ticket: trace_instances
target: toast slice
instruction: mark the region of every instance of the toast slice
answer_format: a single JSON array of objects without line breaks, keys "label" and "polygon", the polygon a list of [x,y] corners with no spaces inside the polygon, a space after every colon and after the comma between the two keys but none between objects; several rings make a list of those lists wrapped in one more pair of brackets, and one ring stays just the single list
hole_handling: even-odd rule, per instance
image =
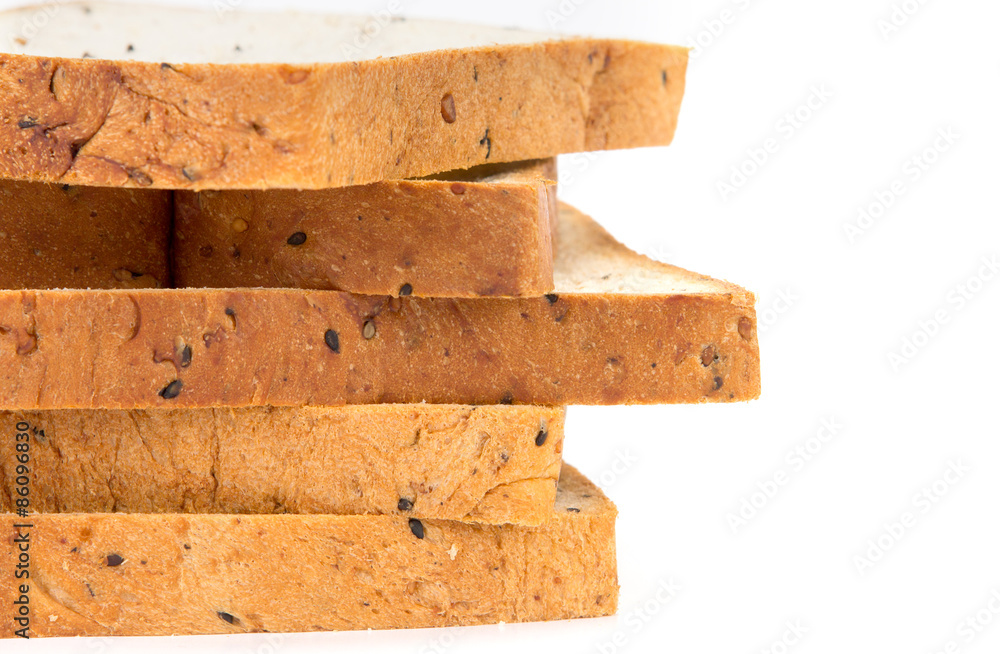
[{"label": "toast slice", "polygon": [[556,165],[554,159],[508,164],[487,165],[423,179],[383,181],[367,185],[318,190],[212,191],[175,193],[176,214],[172,255],[176,287],[278,287],[337,290],[376,295],[411,295],[423,297],[538,296],[553,291],[552,230],[554,226]]},{"label": "toast slice", "polygon": [[564,409],[533,406],[374,405],[327,408],[293,408],[195,409],[136,411],[96,410],[82,411],[0,412],[0,432],[12,436],[0,440],[0,512],[16,511],[18,469],[16,433],[27,434],[31,465],[28,473],[32,511],[44,513],[218,513],[375,514],[536,526],[552,515],[563,445]]},{"label": "toast slice", "polygon": [[0,13],[0,33],[11,35],[0,58],[0,150],[18,155],[0,157],[0,177],[84,185],[203,189],[326,188],[416,177],[479,165],[544,158],[563,153],[670,144],[686,82],[687,48],[619,40],[570,37],[402,18],[386,11],[374,16],[208,11],[89,2],[60,4],[58,12],[46,12],[44,30],[32,27],[37,6]]},{"label": "toast slice", "polygon": [[618,591],[615,544],[615,507],[595,486],[570,466],[564,466],[554,515],[542,527],[490,526],[392,516],[104,514],[35,514],[25,521],[10,514],[0,515],[0,561],[4,570],[14,570],[18,536],[30,538],[30,584],[24,594],[13,582],[0,585],[0,601],[7,608],[26,595],[29,616],[19,624],[12,609],[0,616],[0,637],[12,637],[23,627],[29,636],[142,636],[436,627],[607,616],[616,612]]},{"label": "toast slice", "polygon": [[748,400],[759,395],[759,357],[753,295],[740,287],[647,259],[625,248],[590,218],[563,204],[555,269],[556,292],[543,297],[452,299],[368,296],[338,292],[276,289],[176,289],[121,291],[0,291],[0,404],[0,409],[122,408],[181,408],[260,405],[290,406],[386,403],[535,404],[539,405],[664,403]]},{"label": "toast slice", "polygon": [[497,296],[539,296],[552,291],[556,163],[550,159],[484,166],[415,180],[391,180],[362,186],[309,191],[294,190],[177,192],[149,189],[120,189],[0,180],[0,289],[42,288],[283,287],[341,290],[365,294],[458,297]]},{"label": "toast slice", "polygon": [[109,189],[0,180],[0,288],[164,288],[172,285],[168,254],[173,211],[171,193],[167,191],[139,189]]}]

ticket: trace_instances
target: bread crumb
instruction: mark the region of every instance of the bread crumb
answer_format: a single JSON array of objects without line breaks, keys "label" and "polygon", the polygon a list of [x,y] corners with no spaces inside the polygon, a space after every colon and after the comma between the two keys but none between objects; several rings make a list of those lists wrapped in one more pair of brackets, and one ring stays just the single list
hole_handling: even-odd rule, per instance
[{"label": "bread crumb", "polygon": [[453,543],[451,547],[448,552],[449,555],[451,560],[455,560],[456,556],[457,556],[458,550],[457,544]]}]

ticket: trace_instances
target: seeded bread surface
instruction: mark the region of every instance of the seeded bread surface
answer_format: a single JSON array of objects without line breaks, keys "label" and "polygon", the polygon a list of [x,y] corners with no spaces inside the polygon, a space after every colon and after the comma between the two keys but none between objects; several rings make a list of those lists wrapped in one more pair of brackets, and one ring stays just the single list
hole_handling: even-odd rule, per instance
[{"label": "seeded bread surface", "polygon": [[168,251],[173,210],[170,191],[131,189],[109,189],[0,180],[0,288],[10,289],[39,288],[162,288],[171,286]]},{"label": "seeded bread surface", "polygon": [[122,291],[0,291],[0,368],[8,372],[0,380],[0,409],[116,408],[125,409],[265,405],[284,406],[388,403],[533,404],[549,405],[719,402],[749,400],[759,395],[759,360],[753,295],[740,287],[644,258],[618,243],[591,219],[563,204],[555,269],[556,292],[543,297],[451,299],[369,296],[337,292],[276,289],[174,289]]},{"label": "seeded bread surface", "polygon": [[176,192],[176,214],[172,254],[176,287],[277,287],[338,290],[366,294],[432,297],[537,296],[553,291],[552,237],[556,171],[554,159],[483,167],[427,179],[382,181],[367,185],[318,190],[297,190]]},{"label": "seeded bread surface", "polygon": [[[442,520],[414,520],[398,516],[105,514],[45,514],[31,516],[31,636],[174,635],[435,627],[607,616],[616,612],[618,593],[614,529],[616,508],[594,485],[569,466],[564,466],[554,514],[542,527],[476,525]],[[0,562],[3,570],[13,570],[17,517],[4,513],[0,517]],[[14,583],[0,584],[0,602],[8,608],[16,598]],[[0,637],[13,637],[12,611],[0,614]]]},{"label": "seeded bread surface", "polygon": [[0,433],[10,435],[0,441],[0,512],[15,511],[17,467],[16,432],[29,433],[31,507],[40,513],[215,513],[382,514],[537,526],[552,514],[563,444],[564,409],[530,406],[373,405],[369,406],[121,411],[117,410],[0,412]]},{"label": "seeded bread surface", "polygon": [[137,8],[97,2],[61,5],[35,34],[23,33],[38,7],[0,13],[0,33],[11,35],[0,58],[0,152],[0,177],[83,185],[202,189],[326,188],[416,177],[479,165],[544,158],[563,153],[664,145],[672,141],[683,92],[688,54],[686,48],[629,41],[557,36],[421,21],[391,20],[366,47],[351,50],[352,18],[236,12],[220,17],[214,12],[147,7]]}]

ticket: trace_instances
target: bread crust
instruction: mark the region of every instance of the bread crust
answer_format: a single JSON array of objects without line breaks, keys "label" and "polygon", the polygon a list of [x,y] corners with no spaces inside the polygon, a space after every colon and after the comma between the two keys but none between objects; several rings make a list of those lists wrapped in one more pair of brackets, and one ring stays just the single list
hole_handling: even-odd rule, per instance
[{"label": "bread crust", "polygon": [[[435,520],[413,522],[398,516],[260,515],[49,514],[32,516],[29,604],[31,636],[176,635],[435,627],[606,616],[616,612],[618,591],[615,545],[615,507],[597,488],[569,466],[564,466],[555,513],[542,527],[490,526]],[[4,570],[13,570],[14,564],[19,519],[7,513],[0,516],[0,561]],[[0,584],[0,601],[9,608],[18,596],[14,583]],[[0,616],[0,637],[13,637],[12,610]]]},{"label": "bread crust", "polygon": [[552,515],[563,447],[564,409],[534,406],[470,406],[417,404],[368,406],[122,411],[111,410],[0,412],[0,432],[11,436],[0,440],[0,512],[15,512],[17,455],[14,433],[29,434],[31,510],[41,513],[217,513],[374,514],[536,526]]},{"label": "bread crust", "polygon": [[145,189],[111,189],[0,180],[0,289],[47,288],[169,288],[172,284],[168,255],[173,212],[171,192]]},{"label": "bread crust", "polygon": [[276,287],[336,290],[375,295],[437,297],[540,296],[553,290],[553,239],[556,168],[554,159],[474,168],[417,180],[390,180],[367,185],[318,190],[294,190],[177,192],[172,258],[176,287]]}]

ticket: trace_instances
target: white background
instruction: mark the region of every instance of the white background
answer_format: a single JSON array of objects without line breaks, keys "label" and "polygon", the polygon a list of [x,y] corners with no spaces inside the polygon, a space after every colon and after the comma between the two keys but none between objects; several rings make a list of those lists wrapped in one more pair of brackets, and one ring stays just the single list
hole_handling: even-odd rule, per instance
[{"label": "white background", "polygon": [[[3,642],[10,652],[160,652],[211,649],[261,654],[328,651],[495,652],[990,652],[1000,649],[1000,599],[1000,545],[1000,431],[996,415],[1000,278],[976,282],[983,258],[1000,254],[997,196],[1000,50],[1000,3],[971,0],[709,1],[506,0],[499,2],[399,0],[406,15],[685,44],[702,41],[691,67],[676,142],[668,148],[563,158],[563,197],[593,215],[635,249],[747,287],[757,293],[764,390],[760,401],[741,405],[572,408],[565,457],[603,485],[619,507],[618,547],[622,593],[619,618],[461,629],[246,637]],[[906,190],[851,240],[844,229],[898,179]],[[723,194],[718,185],[771,138],[774,151],[735,192]],[[284,6],[364,13],[384,8],[385,2],[245,2],[244,7]],[[797,128],[784,119],[817,90],[828,96]],[[761,507],[737,530],[728,520],[745,498]],[[903,4],[913,13],[891,34],[879,25]],[[928,150],[933,160],[916,180],[908,160]],[[819,450],[802,466],[787,458],[797,445]],[[777,473],[786,481],[768,498],[753,494]],[[813,439],[825,420],[841,425],[825,444]],[[938,130],[952,131],[952,143],[933,151]],[[933,334],[903,353],[922,325]],[[675,585],[670,597],[655,594],[661,581]],[[925,489],[936,489],[935,501],[913,499]],[[943,482],[952,463],[966,471]],[[978,630],[958,626],[969,618],[982,622]],[[893,527],[909,512],[908,527]]]}]

